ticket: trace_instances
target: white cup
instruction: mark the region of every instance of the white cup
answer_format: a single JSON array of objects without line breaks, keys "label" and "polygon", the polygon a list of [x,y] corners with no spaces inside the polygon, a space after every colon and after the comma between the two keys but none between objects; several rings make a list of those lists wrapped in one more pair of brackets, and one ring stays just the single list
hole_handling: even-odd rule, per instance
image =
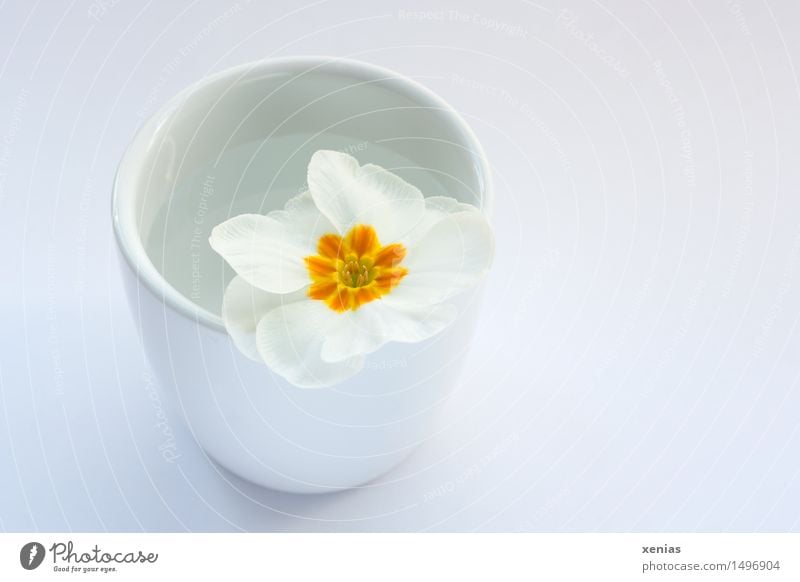
[{"label": "white cup", "polygon": [[212,459],[243,478],[268,487],[291,492],[327,492],[361,485],[390,470],[435,432],[435,418],[455,386],[471,340],[478,303],[477,290],[458,296],[459,319],[440,335],[418,344],[389,344],[368,356],[365,368],[349,380],[329,388],[299,389],[239,352],[226,333],[220,315],[222,293],[233,272],[208,248],[208,232],[219,222],[242,212],[266,212],[282,207],[286,200],[303,189],[309,156],[317,149],[342,149],[360,161],[380,164],[419,187],[425,195],[448,195],[488,211],[492,199],[489,172],[480,145],[466,123],[440,97],[398,73],[353,60],[305,57],[271,59],[230,69],[198,82],[177,95],[140,129],[121,161],[113,190],[113,220],[124,280],[143,344],[165,400],[184,418],[198,442]]}]

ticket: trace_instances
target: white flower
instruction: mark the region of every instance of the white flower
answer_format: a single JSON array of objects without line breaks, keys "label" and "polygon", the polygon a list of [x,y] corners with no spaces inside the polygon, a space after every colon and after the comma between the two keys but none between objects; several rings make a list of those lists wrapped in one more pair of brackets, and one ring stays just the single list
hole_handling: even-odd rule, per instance
[{"label": "white flower", "polygon": [[346,154],[325,150],[314,153],[308,168],[308,191],[290,200],[283,209],[264,215],[246,214],[233,217],[213,229],[209,242],[237,273],[224,294],[222,315],[226,328],[238,349],[299,387],[329,386],[356,374],[364,366],[364,356],[391,342],[420,342],[438,333],[455,320],[458,311],[448,300],[478,282],[491,266],[494,244],[492,230],[480,210],[449,197],[424,197],[419,190],[399,177],[373,164],[359,166],[357,160]]}]

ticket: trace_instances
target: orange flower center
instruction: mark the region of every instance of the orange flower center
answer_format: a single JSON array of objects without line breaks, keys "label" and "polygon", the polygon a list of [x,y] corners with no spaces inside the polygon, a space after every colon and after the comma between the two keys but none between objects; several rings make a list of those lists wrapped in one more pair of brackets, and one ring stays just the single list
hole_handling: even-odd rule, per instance
[{"label": "orange flower center", "polygon": [[402,244],[396,243],[382,246],[373,227],[366,225],[355,225],[343,238],[336,234],[324,234],[318,241],[316,254],[304,258],[312,283],[307,294],[313,299],[323,301],[334,311],[343,312],[356,309],[391,292],[408,272],[407,268],[399,266],[407,251]]}]

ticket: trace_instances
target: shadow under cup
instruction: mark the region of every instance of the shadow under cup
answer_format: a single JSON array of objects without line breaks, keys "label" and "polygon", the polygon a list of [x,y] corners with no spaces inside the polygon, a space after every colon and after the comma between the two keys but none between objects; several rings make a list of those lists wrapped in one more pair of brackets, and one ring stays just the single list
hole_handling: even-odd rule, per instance
[{"label": "shadow under cup", "polygon": [[207,244],[211,229],[229,217],[246,212],[268,213],[306,189],[306,170],[312,154],[319,149],[343,150],[363,163],[380,164],[416,186],[427,196],[450,196],[486,209],[490,200],[487,168],[480,146],[466,124],[439,97],[396,73],[355,61],[289,57],[241,66],[208,78],[177,95],[138,132],[120,164],[113,195],[114,224],[125,282],[146,352],[166,400],[188,424],[196,440],[211,457],[236,474],[261,485],[293,492],[322,492],[357,486],[385,473],[432,434],[434,417],[455,385],[472,333],[478,293],[466,293],[455,300],[461,311],[457,322],[440,335],[418,344],[389,344],[368,356],[364,370],[341,384],[325,389],[298,389],[239,352],[226,334],[219,314],[224,290],[234,273]]}]

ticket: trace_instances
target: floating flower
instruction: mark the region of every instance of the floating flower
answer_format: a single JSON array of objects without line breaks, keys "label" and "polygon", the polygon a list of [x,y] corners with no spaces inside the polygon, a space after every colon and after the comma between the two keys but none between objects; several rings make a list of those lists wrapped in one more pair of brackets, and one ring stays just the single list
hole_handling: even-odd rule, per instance
[{"label": "floating flower", "polygon": [[224,323],[237,348],[252,359],[266,363],[273,371],[300,387],[330,386],[355,374],[363,367],[365,356],[389,342],[420,342],[440,332],[457,318],[457,308],[447,301],[478,282],[489,269],[493,254],[493,233],[482,213],[475,207],[447,197],[424,197],[418,189],[387,170],[372,164],[360,166],[355,158],[339,152],[320,150],[313,155],[308,168],[308,190],[290,200],[283,209],[266,215],[244,214],[232,218],[213,228],[209,242],[237,273],[224,294],[222,314]]}]

